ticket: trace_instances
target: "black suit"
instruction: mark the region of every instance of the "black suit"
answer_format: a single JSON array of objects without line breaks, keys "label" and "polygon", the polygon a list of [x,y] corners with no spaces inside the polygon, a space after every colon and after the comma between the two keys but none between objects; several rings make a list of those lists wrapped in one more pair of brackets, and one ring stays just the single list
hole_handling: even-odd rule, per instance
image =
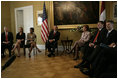
[{"label": "black suit", "polygon": [[[112,55],[114,54],[108,54],[112,52],[110,51],[114,51],[114,49],[107,46],[108,45],[110,45],[112,43],[116,43],[117,41],[117,34],[116,30],[112,30],[109,35],[110,36],[106,37],[104,42],[105,46],[104,47],[102,46],[97,46],[90,56],[88,57],[88,61],[92,64],[92,68],[91,71],[96,74],[96,73],[99,74],[100,74],[103,69],[105,69],[105,68],[108,64],[108,62],[104,62],[107,61],[109,61],[113,59],[110,57],[114,57]],[[98,70],[97,72],[95,71]],[[105,61],[103,60],[105,59]],[[103,64],[104,63],[104,66]]]},{"label": "black suit", "polygon": [[[106,28],[102,28],[97,38],[97,41],[93,44],[98,45],[104,41],[106,36],[107,32]],[[98,32],[98,29],[94,34],[92,39],[91,42],[93,42]]]},{"label": "black suit", "polygon": [[[117,41],[117,31],[116,30],[112,30],[108,36],[108,37],[105,38],[104,43],[104,44],[109,45],[114,42],[115,44]],[[108,32],[108,31],[107,30],[107,32]]]},{"label": "black suit", "polygon": [[[106,45],[110,45],[112,43],[116,43],[117,41],[117,34],[116,30],[112,30],[107,38],[106,36],[105,39],[103,43]],[[98,54],[98,53],[104,48],[98,45],[92,53],[88,58],[88,61],[91,62],[95,59]]]},{"label": "black suit", "polygon": [[[102,28],[97,38],[97,41],[93,44],[98,45],[99,45],[99,44],[104,42],[107,32],[108,31],[104,28]],[[84,52],[83,60],[85,60],[86,61],[88,57],[88,55],[89,57],[94,49],[94,47],[89,47],[89,44],[86,44],[84,47],[84,49],[83,54]],[[94,40],[98,32],[98,30],[94,33],[93,37],[90,42],[92,43]]]},{"label": "black suit", "polygon": [[10,32],[8,32],[8,39],[9,43],[7,44],[6,44],[2,42],[6,42],[6,36],[4,31],[1,35],[1,52],[4,57],[4,52],[6,48],[9,50],[9,56],[11,56],[11,51],[13,43],[13,34]]},{"label": "black suit", "polygon": [[112,77],[117,77],[117,47],[113,48],[104,48],[100,53],[99,51],[98,55],[94,61],[94,63],[92,65],[92,71],[93,77],[107,77],[105,78]]},{"label": "black suit", "polygon": [[[60,36],[60,32],[57,31],[54,35],[54,31],[52,30],[49,35],[48,39],[46,43],[46,47],[47,47],[49,52],[52,53],[53,53],[55,49],[57,46],[57,41],[59,40]],[[51,43],[48,41],[51,40],[53,39],[55,40]],[[52,48],[52,49],[51,50],[51,48]]]}]

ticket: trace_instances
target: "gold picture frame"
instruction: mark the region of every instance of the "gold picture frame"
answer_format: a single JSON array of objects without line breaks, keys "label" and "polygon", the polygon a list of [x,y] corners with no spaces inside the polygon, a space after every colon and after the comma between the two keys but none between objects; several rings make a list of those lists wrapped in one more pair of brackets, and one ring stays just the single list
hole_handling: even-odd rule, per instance
[{"label": "gold picture frame", "polygon": [[42,22],[43,10],[38,11],[36,12],[37,22],[37,26],[41,26]]},{"label": "gold picture frame", "polygon": [[114,22],[117,22],[117,2],[114,2],[113,5],[113,18]]},{"label": "gold picture frame", "polygon": [[[54,6],[53,8],[54,4],[53,6],[53,1],[50,1],[50,14],[49,12],[50,16],[50,27],[53,28],[54,24]],[[77,28],[79,26],[85,25],[83,24],[76,24],[74,25],[57,25],[58,27],[58,29],[70,29]],[[97,24],[98,23],[94,24],[86,24],[89,25],[90,28],[96,28]]]}]

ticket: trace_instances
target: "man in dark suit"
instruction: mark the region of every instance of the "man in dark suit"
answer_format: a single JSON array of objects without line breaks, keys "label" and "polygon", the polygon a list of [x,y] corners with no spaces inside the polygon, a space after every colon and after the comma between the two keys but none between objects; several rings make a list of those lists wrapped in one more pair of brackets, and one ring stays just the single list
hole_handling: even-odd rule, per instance
[{"label": "man in dark suit", "polygon": [[107,32],[104,42],[100,43],[101,44],[96,47],[96,48],[88,58],[88,60],[92,62],[93,60],[97,55],[104,47],[107,48],[110,46],[114,45],[115,43],[116,45],[117,39],[117,32],[118,31],[114,30],[113,25],[114,24],[113,21],[107,21],[106,26]]},{"label": "man in dark suit", "polygon": [[[102,56],[103,52],[101,52],[105,49],[109,49],[114,47],[115,45],[116,47],[117,38],[117,34],[116,30],[113,29],[114,24],[113,21],[107,21],[106,23],[107,33],[105,39],[103,43],[99,43],[101,44],[97,46],[96,47],[90,56],[89,55],[86,59],[88,62],[86,65],[88,64],[90,67],[90,63],[92,66],[91,73],[93,73],[93,72],[96,68],[97,65],[98,67],[98,64],[99,61],[103,55]],[[84,65],[84,67],[83,68],[87,67]],[[99,64],[99,65],[103,65],[101,64]],[[84,72],[83,70],[81,71]]]},{"label": "man in dark suit", "polygon": [[[107,21],[106,26],[107,30],[107,34],[105,40],[103,44],[102,43],[98,46],[96,48],[93,52],[89,58],[88,56],[88,60],[91,64],[92,65],[91,72],[95,72],[96,68],[99,67],[100,68],[101,66],[104,70],[105,68],[106,67],[102,64],[98,64],[99,61],[100,63],[100,61],[105,63],[103,64],[106,64],[107,67],[108,63],[109,62],[105,62],[102,60],[102,58],[106,60],[106,58],[108,60],[112,60],[111,57],[114,57],[112,56],[113,54],[111,54],[111,49],[113,53],[115,52],[113,52],[115,48],[115,51],[118,51],[116,50],[117,46],[116,48],[117,38],[117,31],[113,29],[115,28],[113,28],[114,24],[113,21]],[[109,59],[108,56],[110,57]],[[107,58],[106,57],[107,55]]]},{"label": "man in dark suit", "polygon": [[[96,47],[98,45],[104,41],[107,31],[104,26],[104,22],[103,21],[99,21],[97,24],[97,28],[98,28],[96,32],[94,33],[93,37],[89,43],[84,46],[84,52],[83,50],[84,55],[82,59],[84,60],[79,64],[75,66],[74,67],[74,68],[78,68],[82,65],[87,63],[86,59],[90,54],[91,56],[91,53]],[[89,65],[88,66],[89,68]]]},{"label": "man in dark suit", "polygon": [[117,48],[116,44],[113,44],[111,45],[107,48],[102,49],[98,54],[95,59],[93,63],[92,62],[91,72],[92,73],[90,73],[92,77],[101,77],[112,78],[116,78],[117,76]]},{"label": "man in dark suit", "polygon": [[54,26],[54,28],[50,33],[48,39],[46,43],[46,47],[47,47],[49,52],[50,52],[48,55],[48,57],[51,57],[52,55],[55,56],[54,52],[56,47],[57,47],[57,41],[59,40],[60,36],[60,32],[58,32],[58,27],[56,26]]},{"label": "man in dark suit", "polygon": [[8,32],[8,28],[6,27],[4,27],[4,31],[1,35],[1,49],[2,57],[5,57],[4,52],[6,48],[9,50],[9,58],[11,55],[11,51],[13,43],[13,34],[10,32]]}]

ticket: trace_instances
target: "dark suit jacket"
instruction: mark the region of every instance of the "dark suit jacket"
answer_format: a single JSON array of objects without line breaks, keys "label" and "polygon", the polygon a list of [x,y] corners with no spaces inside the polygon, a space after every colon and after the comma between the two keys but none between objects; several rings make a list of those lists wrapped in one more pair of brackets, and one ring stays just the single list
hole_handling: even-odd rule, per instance
[{"label": "dark suit jacket", "polygon": [[[12,45],[13,43],[13,34],[10,32],[8,32],[8,42],[9,40]],[[7,40],[6,39],[5,33],[4,31],[1,35],[1,43],[2,43]]]},{"label": "dark suit jacket", "polygon": [[57,44],[58,39],[59,41],[60,36],[60,32],[57,31],[55,35],[54,36],[54,31],[52,30],[49,35],[48,40],[48,41],[52,39],[56,39],[54,40],[56,41],[52,42]]},{"label": "dark suit jacket", "polygon": [[[95,42],[95,45],[99,45],[99,44],[104,42],[107,32],[108,31],[104,28],[102,28],[97,38],[97,42]],[[91,42],[93,42],[98,32],[98,29],[94,34],[92,40],[91,38]]]},{"label": "dark suit jacket", "polygon": [[99,56],[98,54],[96,58],[98,58],[93,62],[96,62],[96,64],[94,64],[94,74],[93,72],[94,77],[99,77],[97,76],[102,77],[107,77],[105,78],[113,77],[117,77],[117,47],[113,48],[104,48],[100,53],[99,51]]},{"label": "dark suit jacket", "polygon": [[[112,43],[115,43],[116,45],[117,39],[117,31],[116,30],[112,30],[108,36],[109,37],[105,37],[104,44],[109,45]],[[108,31],[107,30],[107,32],[108,32]]]},{"label": "dark suit jacket", "polygon": [[54,31],[52,30],[49,35],[48,40],[55,39],[55,41],[58,41],[60,37],[60,32],[57,31],[55,35],[54,36]]}]

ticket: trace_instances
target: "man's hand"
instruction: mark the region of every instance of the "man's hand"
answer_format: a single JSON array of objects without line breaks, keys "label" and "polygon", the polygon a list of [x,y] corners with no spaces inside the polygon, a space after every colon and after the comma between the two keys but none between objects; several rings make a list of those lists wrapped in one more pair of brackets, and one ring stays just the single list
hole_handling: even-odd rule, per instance
[{"label": "man's hand", "polygon": [[5,44],[7,44],[7,42],[2,42]]},{"label": "man's hand", "polygon": [[89,43],[89,47],[93,47],[94,45],[94,43]]},{"label": "man's hand", "polygon": [[2,42],[5,44],[11,43],[9,41],[7,42]]},{"label": "man's hand", "polygon": [[114,43],[112,43],[108,46],[111,47],[115,47],[117,45]]},{"label": "man's hand", "polygon": [[94,47],[95,49],[97,45],[95,45]]},{"label": "man's hand", "polygon": [[52,41],[54,40],[49,40],[50,43],[54,42]]}]

